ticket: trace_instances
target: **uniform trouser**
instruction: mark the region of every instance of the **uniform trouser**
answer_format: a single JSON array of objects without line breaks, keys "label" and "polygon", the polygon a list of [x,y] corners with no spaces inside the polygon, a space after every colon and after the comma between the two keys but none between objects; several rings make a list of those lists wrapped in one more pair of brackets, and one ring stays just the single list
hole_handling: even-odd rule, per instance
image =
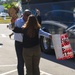
[{"label": "uniform trouser", "polygon": [[40,75],[39,65],[40,59],[41,50],[39,45],[36,46],[32,48],[23,48],[23,57],[25,62],[26,70],[26,75]]},{"label": "uniform trouser", "polygon": [[15,47],[17,58],[17,64],[18,62],[17,67],[18,75],[24,75],[24,62],[22,52],[23,54],[23,44],[21,42],[15,41]]}]

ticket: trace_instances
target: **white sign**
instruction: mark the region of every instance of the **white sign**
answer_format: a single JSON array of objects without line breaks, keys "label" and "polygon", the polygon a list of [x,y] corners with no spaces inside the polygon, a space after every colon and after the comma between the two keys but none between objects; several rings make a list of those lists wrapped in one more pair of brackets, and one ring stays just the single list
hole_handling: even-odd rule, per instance
[{"label": "white sign", "polygon": [[68,38],[68,36],[65,32],[65,34],[58,34],[52,35],[52,39],[53,43],[56,56],[57,59],[60,60],[69,59],[74,57],[74,55],[71,47],[70,42]]}]

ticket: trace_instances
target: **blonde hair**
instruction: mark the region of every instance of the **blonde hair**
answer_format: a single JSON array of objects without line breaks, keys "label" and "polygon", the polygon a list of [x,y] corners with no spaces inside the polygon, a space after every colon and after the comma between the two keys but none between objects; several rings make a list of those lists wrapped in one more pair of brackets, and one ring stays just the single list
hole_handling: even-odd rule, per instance
[{"label": "blonde hair", "polygon": [[27,20],[23,27],[23,28],[27,28],[28,30],[27,31],[27,35],[31,37],[34,37],[36,34],[35,29],[37,31],[38,30],[42,27],[41,26],[38,21],[36,17],[34,15],[30,15]]}]

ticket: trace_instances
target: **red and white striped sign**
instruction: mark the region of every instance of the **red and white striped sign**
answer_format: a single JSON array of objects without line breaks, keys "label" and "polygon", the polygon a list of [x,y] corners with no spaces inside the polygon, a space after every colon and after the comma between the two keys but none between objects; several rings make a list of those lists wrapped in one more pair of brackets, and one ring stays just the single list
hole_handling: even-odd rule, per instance
[{"label": "red and white striped sign", "polygon": [[73,58],[74,56],[71,45],[70,44],[70,43],[67,33],[63,34],[58,34],[52,35],[52,39],[55,52],[57,60],[58,59],[59,60],[63,60]]}]

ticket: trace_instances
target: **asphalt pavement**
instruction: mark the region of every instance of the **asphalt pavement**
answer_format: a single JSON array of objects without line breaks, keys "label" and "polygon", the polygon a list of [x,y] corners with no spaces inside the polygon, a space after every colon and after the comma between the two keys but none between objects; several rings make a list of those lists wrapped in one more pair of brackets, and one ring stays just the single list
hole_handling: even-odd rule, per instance
[{"label": "asphalt pavement", "polygon": [[[17,61],[14,45],[14,38],[13,37],[15,36],[12,36],[11,40],[9,37],[9,34],[13,32],[12,31],[8,29],[7,28],[5,24],[1,24],[0,27],[0,75],[18,75],[17,72]],[[56,59],[55,55],[50,55],[42,53],[41,55],[40,66],[40,74],[43,75],[75,75],[75,58],[68,60],[64,60],[60,61]]]}]

